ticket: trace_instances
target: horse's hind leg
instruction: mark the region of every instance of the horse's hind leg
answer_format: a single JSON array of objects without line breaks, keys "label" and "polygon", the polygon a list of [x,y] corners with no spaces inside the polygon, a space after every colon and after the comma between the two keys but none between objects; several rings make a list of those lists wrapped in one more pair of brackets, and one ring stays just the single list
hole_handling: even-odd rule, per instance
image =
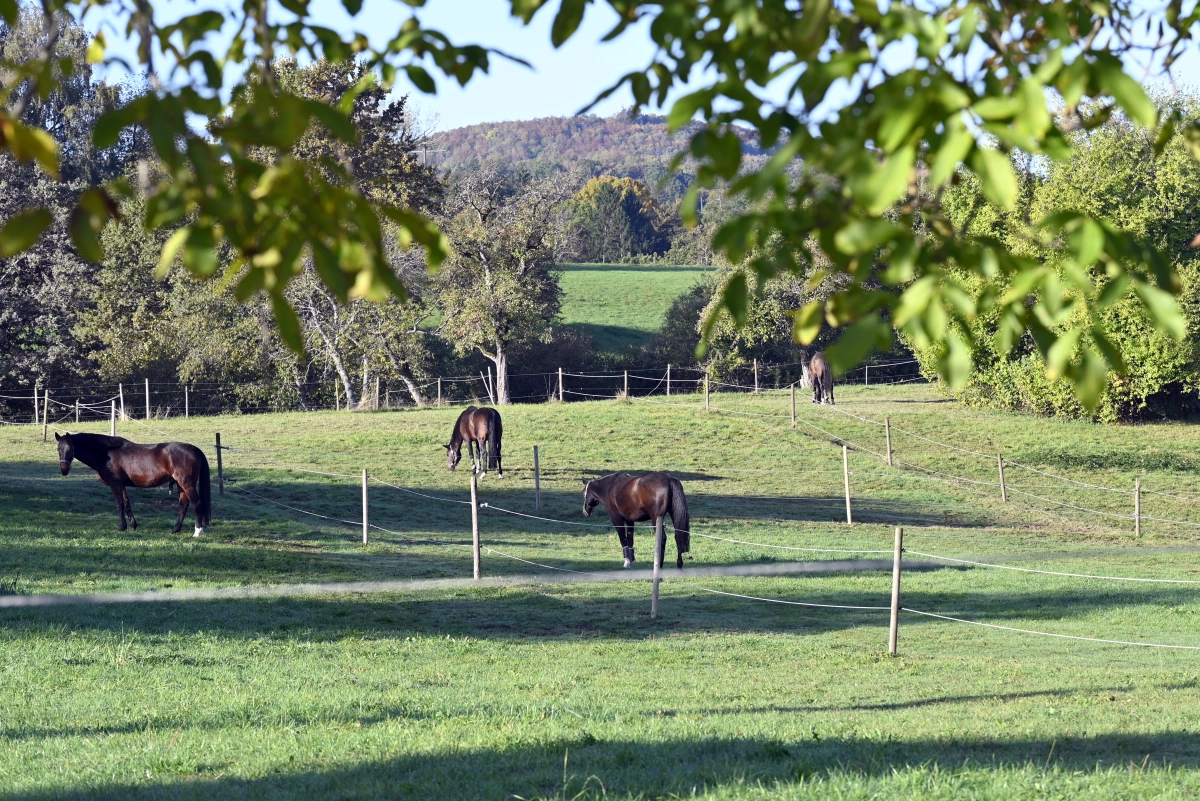
[{"label": "horse's hind leg", "polygon": [[125,510],[129,517],[130,523],[133,530],[136,531],[138,527],[138,523],[133,513],[130,499],[127,491],[127,487],[123,486],[121,487],[124,500],[124,504]]},{"label": "horse's hind leg", "polygon": [[486,444],[486,440],[477,443],[477,448],[479,455],[479,462],[481,477],[486,477],[487,473],[489,456]]},{"label": "horse's hind leg", "polygon": [[631,567],[635,562],[633,531],[633,525],[628,522],[624,522],[617,526],[618,535],[623,548],[624,567]]},{"label": "horse's hind leg", "polygon": [[125,506],[126,504],[123,487],[119,484],[114,482],[110,487],[113,493],[116,504],[116,507],[119,520],[119,531],[124,531],[128,528],[125,514]]},{"label": "horse's hind leg", "polygon": [[189,497],[191,490],[185,492],[181,486],[179,496],[177,521],[171,533],[178,533],[181,531],[187,510],[189,506]]}]

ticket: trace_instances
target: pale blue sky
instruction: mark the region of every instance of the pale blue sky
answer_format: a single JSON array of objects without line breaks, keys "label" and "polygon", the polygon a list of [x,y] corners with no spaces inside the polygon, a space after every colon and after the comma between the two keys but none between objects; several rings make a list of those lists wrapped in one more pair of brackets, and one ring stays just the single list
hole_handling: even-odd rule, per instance
[{"label": "pale blue sky", "polygon": [[[453,80],[439,79],[437,96],[430,96],[411,90],[423,117],[436,117],[439,130],[470,124],[573,114],[630,70],[647,64],[654,51],[644,25],[629,29],[613,43],[599,41],[615,22],[615,14],[603,3],[590,5],[581,30],[561,49],[552,48],[549,30],[557,4],[544,9],[529,27],[508,15],[506,0],[429,0],[428,7],[414,11],[426,26],[441,30],[457,43],[476,43],[498,48],[532,63],[530,68],[494,57],[489,74],[476,76],[464,89]],[[365,31],[373,44],[381,47],[413,10],[397,0],[367,0],[357,18],[348,17],[339,0],[312,0],[311,15],[318,23],[344,32]],[[227,9],[237,0],[167,0],[157,3],[160,23],[204,8]],[[1195,47],[1176,71],[1176,77],[1192,84],[1200,71],[1200,56]],[[625,87],[593,110],[607,116],[631,104],[631,96]],[[109,53],[131,53],[129,46],[113,42]],[[1131,63],[1126,69],[1140,80],[1145,72]],[[95,31],[103,17],[88,19],[87,26]],[[286,17],[287,13],[277,7],[276,12]],[[402,83],[397,90],[409,90]]]}]

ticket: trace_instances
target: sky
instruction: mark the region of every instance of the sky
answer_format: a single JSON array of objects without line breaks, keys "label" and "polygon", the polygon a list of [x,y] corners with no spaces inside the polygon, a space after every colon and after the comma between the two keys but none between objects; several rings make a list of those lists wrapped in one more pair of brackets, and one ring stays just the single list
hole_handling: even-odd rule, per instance
[{"label": "sky", "polygon": [[[530,68],[493,56],[489,74],[477,76],[464,88],[455,81],[440,77],[436,96],[411,90],[425,128],[444,130],[472,124],[575,114],[629,70],[647,65],[654,52],[645,24],[632,27],[614,42],[600,41],[616,22],[615,13],[603,2],[590,5],[581,28],[560,50],[550,44],[550,26],[558,3],[549,3],[528,27],[508,14],[508,0],[428,0],[427,7],[414,11],[398,0],[366,0],[358,17],[350,18],[338,0],[312,0],[310,16],[320,24],[345,32],[364,31],[375,46],[382,46],[408,16],[415,13],[424,25],[444,32],[456,43],[476,43],[496,48],[530,62]],[[223,10],[232,6],[232,0],[161,0],[156,3],[160,23],[205,8]],[[624,87],[591,111],[609,116],[632,104],[632,96]],[[1195,47],[1175,73],[1190,83],[1200,72],[1200,55]],[[110,54],[132,55],[129,45],[117,42],[110,31]],[[1129,62],[1126,69],[1140,80],[1145,69]],[[94,31],[104,22],[104,17],[93,17],[84,23]],[[402,82],[398,91],[407,91]]]}]

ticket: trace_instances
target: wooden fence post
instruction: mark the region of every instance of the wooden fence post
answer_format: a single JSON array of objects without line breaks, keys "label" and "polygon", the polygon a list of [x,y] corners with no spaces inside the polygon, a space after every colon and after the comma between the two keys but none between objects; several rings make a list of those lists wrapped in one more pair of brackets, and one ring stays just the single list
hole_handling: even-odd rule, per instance
[{"label": "wooden fence post", "polygon": [[335,411],[340,411],[340,391],[339,380],[337,376],[335,376]]},{"label": "wooden fence post", "polygon": [[43,410],[42,414],[43,432],[43,441],[46,441],[46,432],[48,425],[48,408],[50,391],[48,388],[43,391]]},{"label": "wooden fence post", "polygon": [[563,372],[561,366],[558,370],[558,376],[559,402],[565,402],[564,390],[563,377]]},{"label": "wooden fence post", "polygon": [[533,445],[534,472],[535,490],[535,511],[540,511],[540,477],[539,454],[539,449],[537,445]]},{"label": "wooden fence post", "polygon": [[848,461],[848,446],[843,443],[843,460],[844,476],[845,496],[846,516],[847,524],[852,526],[851,500]]},{"label": "wooden fence post", "polygon": [[900,605],[901,564],[903,548],[903,529],[898,526],[895,530],[894,555],[892,585],[890,625],[889,630],[889,653],[892,657],[897,655],[898,641],[898,629]]},{"label": "wooden fence post", "polygon": [[754,393],[757,394],[759,393],[759,368],[758,361],[755,357],[754,362]]},{"label": "wooden fence post", "polygon": [[221,440],[219,431],[215,435],[217,463],[218,481],[220,495],[224,495],[223,462]]},{"label": "wooden fence post", "polygon": [[119,393],[120,418],[123,422],[128,419],[126,415],[123,392],[123,384],[118,383]]},{"label": "wooden fence post", "polygon": [[709,392],[709,376],[706,371],[704,379],[705,395],[705,408],[707,412],[710,409]]},{"label": "wooden fence post", "polygon": [[117,417],[116,410],[116,401],[112,400],[110,403],[110,436],[116,436],[116,421]]},{"label": "wooden fence post", "polygon": [[1002,502],[1007,502],[1007,495],[1003,461],[1002,454],[997,454],[998,462],[999,482],[1002,499]]},{"label": "wooden fence post", "polygon": [[362,475],[362,543],[364,546],[368,544],[369,520],[368,513],[368,485],[369,481],[368,470],[364,467]]},{"label": "wooden fence post", "polygon": [[75,421],[77,425],[80,421],[80,402],[77,397],[75,404]]},{"label": "wooden fence post", "polygon": [[185,382],[184,387],[185,413],[185,418],[190,418],[190,404],[189,387]]},{"label": "wooden fence post", "polygon": [[377,374],[375,382],[373,404],[375,412],[379,410],[380,378]]},{"label": "wooden fence post", "polygon": [[487,367],[488,387],[489,395],[493,405],[496,405],[496,396],[494,390],[494,385],[491,365]]},{"label": "wooden fence post", "polygon": [[791,425],[792,429],[796,429],[796,386],[794,382],[791,386]]},{"label": "wooden fence post", "polygon": [[1141,537],[1141,499],[1140,476],[1135,479],[1134,505],[1135,535]]},{"label": "wooden fence post", "polygon": [[670,394],[670,376],[671,366],[672,365],[668,364],[666,370],[666,394],[669,398]]},{"label": "wooden fence post", "polygon": [[35,425],[40,423],[39,416],[40,412],[39,401],[39,388],[36,383],[33,392],[33,422]]},{"label": "wooden fence post", "polygon": [[442,379],[440,376],[437,380],[437,406],[439,409],[442,405]]},{"label": "wooden fence post", "polygon": [[624,396],[627,401],[629,397],[628,382],[628,372],[626,369],[624,372]]},{"label": "wooden fence post", "polygon": [[887,463],[889,467],[893,467],[893,455],[890,428],[890,415],[885,420],[886,450]]},{"label": "wooden fence post", "polygon": [[869,386],[869,364],[864,366],[865,373],[864,386]]},{"label": "wooden fence post", "polygon": [[473,577],[479,580],[481,573],[480,539],[478,521],[477,482],[477,475],[472,471],[470,482],[471,506],[472,511]]},{"label": "wooden fence post", "polygon": [[151,415],[151,406],[150,387],[148,379],[147,377],[145,380],[145,419],[149,422]]},{"label": "wooden fence post", "polygon": [[662,562],[661,558],[664,540],[664,518],[660,516],[655,520],[655,534],[653,564],[652,599],[651,618],[657,618],[659,602],[659,589],[661,574]]}]

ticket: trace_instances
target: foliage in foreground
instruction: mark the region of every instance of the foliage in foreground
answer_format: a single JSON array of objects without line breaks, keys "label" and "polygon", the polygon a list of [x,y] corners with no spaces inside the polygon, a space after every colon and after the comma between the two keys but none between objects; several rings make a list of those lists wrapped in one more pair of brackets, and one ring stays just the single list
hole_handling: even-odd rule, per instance
[{"label": "foliage in foreground", "polygon": [[[1118,336],[1106,327],[1105,310],[1124,300],[1144,307],[1157,328],[1179,339],[1185,327],[1174,297],[1182,282],[1155,245],[1080,209],[1035,221],[1055,259],[1074,263],[1071,304],[1063,305],[1055,272],[991,239],[955,227],[939,198],[961,168],[975,176],[984,196],[1004,209],[1016,206],[1019,186],[1008,155],[1016,150],[1064,163],[1073,153],[1072,131],[1093,129],[1119,110],[1162,145],[1178,126],[1192,150],[1200,148],[1200,125],[1175,117],[1161,118],[1138,83],[1123,70],[1122,57],[1135,52],[1166,69],[1193,46],[1200,6],[1147,9],[1134,0],[1081,4],[1072,0],[926,3],[896,0],[883,10],[874,2],[796,4],[790,0],[607,0],[619,20],[610,37],[646,30],[657,47],[650,63],[623,76],[638,105],[664,104],[670,92],[698,79],[701,87],[673,101],[668,120],[679,130],[699,115],[705,125],[690,137],[689,154],[700,163],[691,197],[723,180],[754,209],[722,226],[713,243],[735,264],[754,251],[757,278],[803,273],[819,249],[842,280],[833,294],[797,309],[794,337],[812,343],[826,326],[843,331],[828,356],[842,369],[890,343],[894,327],[936,355],[939,372],[955,387],[967,381],[975,347],[971,324],[979,315],[998,314],[997,348],[1005,353],[1028,331],[1051,374],[1065,377],[1084,407],[1097,405],[1111,370],[1122,366]],[[337,300],[405,293],[403,283],[389,264],[383,219],[395,227],[400,244],[422,246],[430,266],[441,265],[450,250],[445,235],[418,208],[367,199],[344,164],[315,165],[297,157],[296,144],[315,121],[346,143],[354,140],[349,94],[336,106],[297,94],[271,76],[274,63],[283,56],[303,54],[339,63],[358,56],[371,70],[356,89],[378,80],[389,89],[401,73],[423,92],[437,91],[430,68],[463,85],[501,54],[475,45],[460,45],[411,16],[377,49],[363,31],[337,32],[314,23],[305,0],[288,3],[283,17],[265,0],[251,0],[228,15],[208,9],[162,25],[149,1],[114,11],[134,39],[154,90],[103,116],[92,139],[101,149],[113,146],[126,130],[146,127],[163,166],[143,221],[151,228],[178,226],[163,249],[164,263],[178,257],[198,276],[217,273],[220,249],[229,247],[241,296],[268,295],[283,339],[298,351],[303,345],[299,322],[284,293],[310,252]],[[53,174],[61,164],[57,143],[26,117],[32,100],[54,91],[59,12],[83,13],[100,0],[48,0],[43,5],[43,46],[4,56],[6,102],[0,114],[0,148]],[[81,195],[72,213],[71,234],[80,253],[94,261],[103,257],[98,235],[129,186],[119,181]],[[11,255],[29,246],[54,218],[41,206],[8,220],[0,233],[0,252]],[[551,29],[552,43],[561,46],[577,32],[589,5],[585,0],[559,0]],[[736,123],[750,126],[772,158],[745,171]],[[722,290],[722,302],[737,323],[744,322],[749,284],[736,275]],[[508,0],[513,14],[527,23],[551,2]],[[222,95],[227,69],[240,66],[257,77]],[[161,83],[152,55],[169,54],[172,82]],[[11,27],[21,13],[15,0],[3,0],[0,16]],[[917,56],[899,69],[892,54],[912,44]],[[950,261],[968,274],[976,292],[942,268]],[[252,158],[263,147],[279,154],[271,165]],[[87,52],[102,61],[105,43],[100,37]],[[360,0],[343,0],[352,18],[363,8]],[[789,170],[797,158],[805,165],[797,180]],[[211,122],[202,135],[188,120]]]}]

